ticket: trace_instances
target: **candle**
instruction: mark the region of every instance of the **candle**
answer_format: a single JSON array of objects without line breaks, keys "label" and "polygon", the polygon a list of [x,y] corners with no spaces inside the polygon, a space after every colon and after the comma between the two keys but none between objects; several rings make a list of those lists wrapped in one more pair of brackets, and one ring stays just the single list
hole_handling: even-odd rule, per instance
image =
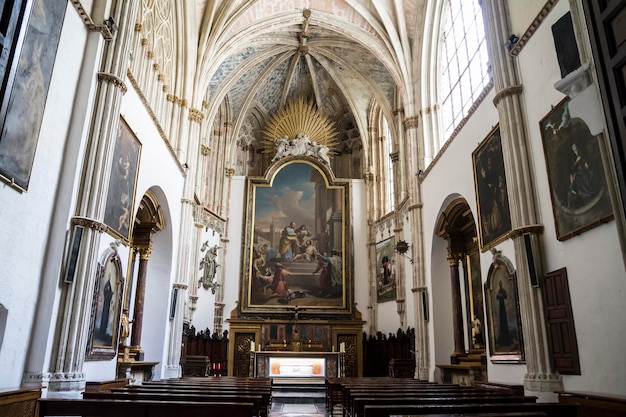
[{"label": "candle", "polygon": [[255,350],[255,342],[253,341],[251,341],[250,346],[250,351],[254,352]]},{"label": "candle", "polygon": [[341,342],[340,345],[340,351],[341,353],[345,353],[345,342]]}]

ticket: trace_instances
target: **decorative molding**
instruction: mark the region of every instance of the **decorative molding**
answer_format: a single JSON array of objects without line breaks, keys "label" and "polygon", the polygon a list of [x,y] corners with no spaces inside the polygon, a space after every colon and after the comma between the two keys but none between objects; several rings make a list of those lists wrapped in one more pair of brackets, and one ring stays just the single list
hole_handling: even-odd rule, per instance
[{"label": "decorative molding", "polygon": [[172,286],[172,288],[176,289],[180,289],[184,290],[188,289],[188,284],[182,283],[173,283]]},{"label": "decorative molding", "polygon": [[149,59],[153,59],[154,57],[154,52],[150,50],[146,52],[146,58]]},{"label": "decorative molding", "polygon": [[201,110],[194,108],[190,108],[189,111],[189,120],[194,122],[201,123],[202,123],[203,119],[204,119],[204,115]]},{"label": "decorative molding", "polygon": [[76,216],[71,219],[73,224],[89,228],[97,232],[102,233],[106,233],[109,228],[107,225],[98,220],[90,218],[80,216]]},{"label": "decorative molding", "polygon": [[[134,28],[135,32],[143,32],[144,28],[144,27],[142,23],[136,23]],[[145,39],[144,37],[143,39]]]},{"label": "decorative molding", "polygon": [[516,86],[511,86],[503,89],[498,92],[495,96],[493,100],[493,104],[497,107],[500,101],[505,98],[508,97],[515,95],[520,95],[523,91],[523,86],[521,85],[514,85]]},{"label": "decorative molding", "polygon": [[158,132],[170,153],[173,159],[176,163],[180,171],[185,177],[186,171],[179,159],[164,131],[148,101],[142,91],[130,69],[128,69],[127,74],[131,84],[138,95],[143,104],[153,121],[156,127]]},{"label": "decorative molding", "polygon": [[188,103],[187,99],[180,99],[179,104],[182,108],[186,108],[188,105]]},{"label": "decorative molding", "polygon": [[494,86],[493,77],[485,87],[477,99],[474,103],[470,108],[467,115],[464,117],[454,130],[450,137],[444,144],[433,159],[432,161],[422,174],[422,175],[418,177],[418,181],[421,183],[445,152],[449,146],[479,106],[484,100],[493,87]]},{"label": "decorative molding", "polygon": [[537,234],[543,234],[544,226],[540,224],[531,225],[519,227],[513,230],[508,233],[507,238],[515,238],[520,236],[526,233]]},{"label": "decorative molding", "polygon": [[122,92],[124,95],[127,91],[127,87],[125,83],[122,79],[115,75],[110,73],[100,72],[97,73],[98,80],[110,83],[119,88]]},{"label": "decorative molding", "polygon": [[180,100],[176,95],[172,94],[168,94],[167,93],[166,100],[175,104],[177,104]]},{"label": "decorative molding", "polygon": [[205,145],[201,145],[200,151],[202,156],[208,156],[210,153],[211,148]]},{"label": "decorative molding", "polygon": [[394,110],[393,109],[393,114],[396,116],[400,114],[404,114],[404,108],[402,107],[400,107],[398,108]]},{"label": "decorative molding", "polygon": [[83,6],[80,0],[70,0],[70,2],[74,7],[88,30],[91,32],[100,32],[102,36],[105,41],[111,41],[114,36],[111,32],[109,28],[106,24],[95,24]]},{"label": "decorative molding", "polygon": [[224,235],[226,228],[226,220],[209,209],[200,205],[194,205],[194,218],[195,222],[202,224],[208,231],[209,227],[220,235]]},{"label": "decorative molding", "polygon": [[160,70],[160,64],[158,63],[153,63],[152,68],[154,72],[155,70],[155,72]]},{"label": "decorative molding", "polygon": [[185,198],[182,198],[181,201],[182,204],[186,204],[190,205],[195,206],[195,204],[194,200],[189,199]]},{"label": "decorative molding", "polygon": [[146,38],[142,38],[140,42],[140,45],[143,47],[147,45],[148,43],[148,39]]},{"label": "decorative molding", "polygon": [[414,129],[418,128],[419,126],[419,115],[413,115],[415,116],[406,117],[403,121],[405,130]]},{"label": "decorative molding", "polygon": [[408,207],[408,210],[409,212],[415,210],[424,208],[422,203],[417,203],[419,204],[413,204]]},{"label": "decorative molding", "polygon": [[510,54],[513,56],[518,56],[518,55],[543,22],[548,15],[558,2],[558,0],[548,0],[544,6],[536,17],[512,49],[511,48]]},{"label": "decorative molding", "polygon": [[228,167],[224,168],[225,175],[228,177],[232,177],[235,173],[235,169],[233,168]]},{"label": "decorative molding", "polygon": [[165,80],[165,75],[163,73],[159,73],[157,76],[157,81],[162,82]]},{"label": "decorative molding", "polygon": [[164,93],[168,93],[169,89],[169,86],[164,84],[162,87],[163,94]]},{"label": "decorative molding", "polygon": [[389,155],[392,162],[395,163],[399,162],[399,151],[396,151],[389,154]]}]

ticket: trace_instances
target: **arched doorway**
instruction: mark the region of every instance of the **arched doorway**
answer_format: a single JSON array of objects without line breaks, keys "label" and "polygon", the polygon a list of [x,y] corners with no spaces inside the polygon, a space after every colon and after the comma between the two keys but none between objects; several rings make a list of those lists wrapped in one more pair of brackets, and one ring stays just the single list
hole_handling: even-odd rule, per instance
[{"label": "arched doorway", "polygon": [[485,312],[480,263],[480,255],[476,224],[471,210],[466,200],[462,198],[457,198],[449,203],[438,219],[435,234],[447,243],[447,260],[450,268],[451,316],[454,345],[454,349],[450,356],[450,364],[438,365],[443,382],[450,382],[469,385],[478,380],[487,380],[487,373],[485,357],[485,341],[484,334]]}]

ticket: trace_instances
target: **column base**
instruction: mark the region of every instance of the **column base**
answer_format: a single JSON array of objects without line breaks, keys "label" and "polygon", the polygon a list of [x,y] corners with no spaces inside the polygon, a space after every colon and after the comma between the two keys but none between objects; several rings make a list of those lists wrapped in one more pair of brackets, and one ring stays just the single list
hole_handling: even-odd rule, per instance
[{"label": "column base", "polygon": [[82,394],[85,390],[86,382],[85,374],[81,372],[75,372],[71,373],[50,373],[47,384],[48,388],[46,397],[51,398],[82,398]]},{"label": "column base", "polygon": [[529,393],[537,393],[537,397],[545,398],[547,396],[553,401],[552,397],[556,398],[555,392],[564,390],[562,376],[557,373],[538,373],[536,374],[526,374],[524,378],[524,388],[527,396]]},{"label": "column base", "polygon": [[164,370],[165,373],[164,378],[167,379],[174,378],[178,378],[182,376],[182,369],[180,365],[167,365]]}]

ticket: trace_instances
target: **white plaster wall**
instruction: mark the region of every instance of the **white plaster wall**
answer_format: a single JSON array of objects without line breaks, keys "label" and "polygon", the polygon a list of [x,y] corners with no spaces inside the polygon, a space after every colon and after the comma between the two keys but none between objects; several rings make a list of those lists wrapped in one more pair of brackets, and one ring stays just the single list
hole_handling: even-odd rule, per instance
[{"label": "white plaster wall", "polygon": [[[573,238],[561,242],[557,240],[539,124],[549,111],[563,99],[564,95],[552,87],[561,78],[550,27],[569,10],[569,2],[560,1],[519,55],[519,67],[524,83],[525,110],[529,121],[528,128],[532,144],[532,155],[538,176],[537,186],[544,228],[545,271],[553,271],[566,266],[576,331],[582,376],[563,376],[565,390],[582,390],[612,393],[622,395],[626,392],[626,362],[615,359],[620,357],[626,342],[626,304],[623,300],[626,293],[626,276],[620,250],[615,221],[602,225]],[[588,106],[593,107],[595,103],[591,101]]]},{"label": "white plaster wall", "polygon": [[[546,4],[546,0],[509,0],[508,3],[509,15],[511,16],[510,21],[511,34],[516,34],[519,38],[526,31],[541,9]],[[561,3],[566,3],[566,1],[561,1]]]},{"label": "white plaster wall", "polygon": [[[61,269],[61,259],[44,259],[46,246],[49,240],[56,199],[60,191],[57,185],[64,164],[75,164],[75,161],[63,161],[63,157],[72,114],[73,101],[78,87],[77,82],[83,56],[83,48],[87,38],[84,26],[69,3],[60,39],[43,118],[28,191],[24,193],[15,190],[4,183],[0,183],[0,202],[0,270],[2,274],[0,280],[0,303],[8,310],[6,327],[0,353],[0,390],[13,389],[20,385],[28,352],[24,342],[29,340],[37,312],[36,304],[39,296],[41,278],[44,272],[57,276]],[[61,250],[64,236],[57,236]]]},{"label": "white plaster wall", "polygon": [[228,251],[225,258],[225,264],[229,266],[225,270],[224,301],[224,329],[229,329],[228,319],[232,311],[236,306],[239,299],[239,289],[241,273],[243,232],[244,222],[245,196],[246,178],[242,176],[233,176],[231,179],[229,221],[227,225]]},{"label": "white plaster wall", "polygon": [[348,244],[352,243],[353,259],[354,289],[354,299],[356,304],[356,308],[362,315],[364,321],[369,322],[370,319],[368,306],[370,302],[369,285],[369,260],[367,240],[367,213],[361,208],[366,207],[366,188],[364,180],[352,180],[351,185],[352,199],[351,203],[352,229],[352,236],[347,236]]}]

